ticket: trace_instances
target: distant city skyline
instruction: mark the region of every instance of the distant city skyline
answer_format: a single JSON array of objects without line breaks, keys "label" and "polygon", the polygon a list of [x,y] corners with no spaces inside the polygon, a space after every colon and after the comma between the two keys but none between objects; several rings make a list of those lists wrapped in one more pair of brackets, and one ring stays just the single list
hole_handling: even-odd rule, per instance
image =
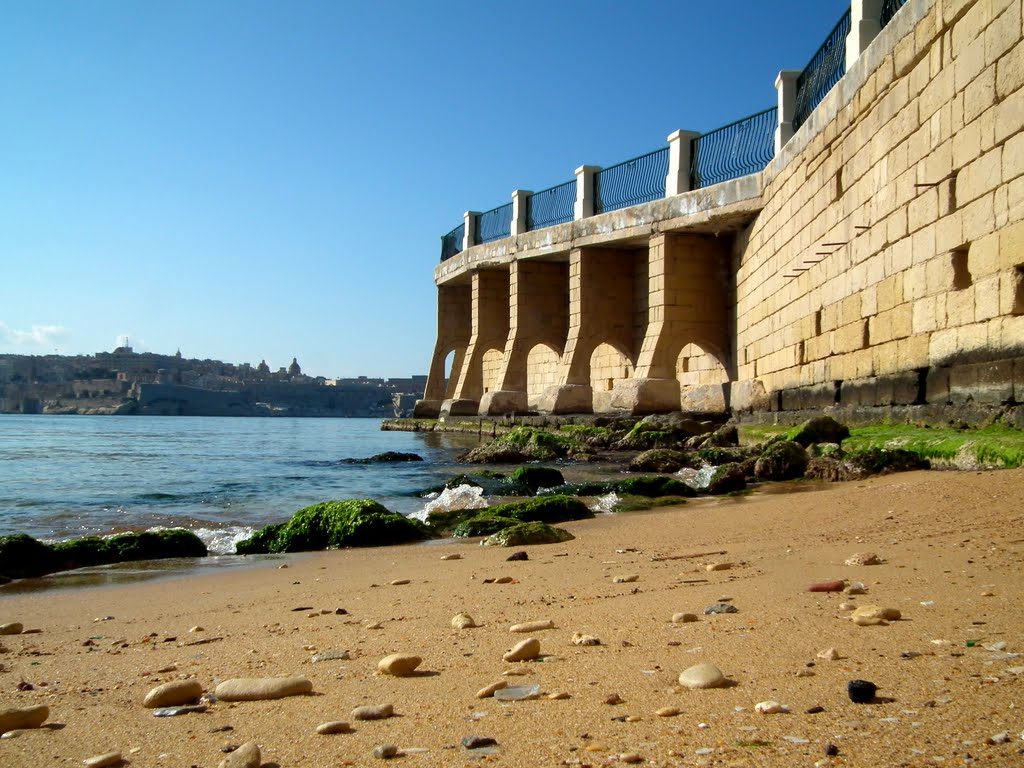
[{"label": "distant city skyline", "polygon": [[802,68],[849,4],[849,0],[713,3],[521,1],[512,14],[503,6],[457,2],[417,3],[247,2],[151,4],[123,0],[86,4],[41,0],[0,7],[0,135],[5,178],[0,199],[0,353],[85,355],[114,348],[123,335],[136,350],[256,364],[265,358],[274,370],[296,358],[312,377],[396,377],[426,372],[435,334],[436,310],[432,272],[438,261],[440,236],[461,222],[462,212],[504,205],[515,188],[538,190],[569,179],[579,164],[610,165],[663,145],[674,129],[706,131],[775,104],[774,78],[780,69]]}]

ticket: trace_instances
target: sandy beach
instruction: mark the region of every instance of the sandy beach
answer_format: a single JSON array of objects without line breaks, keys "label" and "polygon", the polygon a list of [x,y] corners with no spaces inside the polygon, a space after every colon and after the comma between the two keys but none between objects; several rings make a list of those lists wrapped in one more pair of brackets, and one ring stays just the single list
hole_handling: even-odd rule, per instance
[{"label": "sandy beach", "polygon": [[[0,740],[0,766],[80,765],[91,756],[118,750],[131,766],[217,767],[227,746],[256,740],[265,766],[381,765],[372,750],[387,743],[401,748],[400,765],[850,765],[1020,765],[1024,760],[1024,656],[1024,588],[1024,469],[992,472],[915,472],[790,492],[694,501],[684,506],[564,524],[578,538],[563,544],[528,547],[529,560],[506,562],[510,552],[461,541],[311,554],[274,566],[133,585],[0,597],[0,623],[18,621],[34,633],[0,637],[0,707],[49,705],[49,726]],[[313,682],[313,694],[270,701],[214,702],[203,712],[158,719],[141,703],[148,690],[162,683],[194,676],[208,693],[225,678],[303,675]],[[677,682],[680,672],[703,661],[713,663],[732,683],[723,689],[688,690]],[[509,702],[475,696],[478,690],[502,679],[509,685],[540,685],[539,699]],[[898,608],[903,618],[885,625],[857,626],[841,603]],[[423,657],[417,676],[400,678],[377,673],[378,660],[397,651]],[[541,641],[540,661],[503,662],[503,652],[530,635]],[[808,592],[810,583],[838,579],[865,584],[864,595]],[[879,687],[874,703],[854,704],[846,693],[851,679],[868,679]],[[366,722],[350,718],[354,706],[392,703],[396,717]],[[496,739],[491,755],[468,751],[459,742],[469,735]],[[550,619],[555,627],[523,635],[509,633],[510,624]],[[352,732],[320,736],[315,726],[334,719],[351,722]],[[843,564],[854,554],[872,552],[884,562],[869,567]],[[479,627],[457,630],[449,622],[456,613],[469,612]],[[773,699],[790,712],[761,715],[754,705]],[[736,607],[736,613],[705,615],[704,608],[721,601]],[[349,660],[310,661],[315,653],[349,651]],[[573,645],[574,632],[595,636],[601,645]],[[698,614],[696,622],[672,623],[679,612]],[[817,657],[827,647],[838,651],[838,660]],[[1007,743],[986,743],[1005,732]]]}]

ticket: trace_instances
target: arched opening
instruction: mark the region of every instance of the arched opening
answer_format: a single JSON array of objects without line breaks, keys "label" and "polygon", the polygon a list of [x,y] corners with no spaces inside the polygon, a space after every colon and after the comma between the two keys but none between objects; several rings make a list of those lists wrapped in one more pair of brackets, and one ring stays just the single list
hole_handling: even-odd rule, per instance
[{"label": "arched opening", "polygon": [[682,348],[676,362],[676,376],[680,384],[682,410],[701,412],[723,412],[726,408],[725,386],[729,381],[729,375],[724,364],[717,354],[695,343],[689,343]]},{"label": "arched opening", "polygon": [[455,384],[453,379],[455,374],[453,368],[456,357],[460,355],[457,350],[452,350],[446,356],[444,362],[444,384],[445,398],[448,399],[452,397]]},{"label": "arched opening", "polygon": [[498,389],[499,383],[499,378],[504,355],[503,351],[498,349],[493,348],[486,351],[482,357],[482,392],[487,393]]},{"label": "arched opening", "polygon": [[560,355],[546,344],[537,344],[528,352],[526,369],[527,391],[528,403],[530,408],[536,408],[540,398],[546,388],[559,384]]},{"label": "arched opening", "polygon": [[616,382],[632,378],[634,374],[634,367],[630,358],[615,347],[606,343],[602,343],[595,348],[590,358],[590,381],[593,394],[593,408],[595,412],[604,412],[610,410],[612,393]]}]

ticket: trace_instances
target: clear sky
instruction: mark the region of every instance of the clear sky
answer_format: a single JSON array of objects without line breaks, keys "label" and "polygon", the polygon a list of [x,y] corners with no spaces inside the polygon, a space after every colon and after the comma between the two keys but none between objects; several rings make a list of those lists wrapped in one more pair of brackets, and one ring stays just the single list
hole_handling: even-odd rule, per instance
[{"label": "clear sky", "polygon": [[297,356],[307,374],[330,376],[400,376],[426,372],[435,337],[436,295],[431,275],[439,257],[439,237],[459,223],[464,210],[485,210],[509,201],[513,188],[538,190],[570,179],[581,164],[609,165],[660,147],[674,129],[709,130],[775,104],[774,78],[780,68],[802,68],[849,4],[848,0],[633,0],[405,1],[93,1],[0,0],[0,352],[83,354],[112,349],[124,334],[135,349],[256,364],[264,357],[275,370]]}]

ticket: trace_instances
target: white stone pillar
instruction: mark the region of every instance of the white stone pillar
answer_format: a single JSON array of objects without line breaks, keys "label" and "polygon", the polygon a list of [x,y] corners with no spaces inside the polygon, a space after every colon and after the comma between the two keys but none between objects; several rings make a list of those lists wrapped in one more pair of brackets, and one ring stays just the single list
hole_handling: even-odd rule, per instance
[{"label": "white stone pillar", "polygon": [[778,75],[775,82],[778,100],[778,121],[775,133],[775,151],[777,155],[794,133],[793,124],[796,105],[796,81],[802,72],[798,70],[781,70]]},{"label": "white stone pillar", "polygon": [[579,220],[594,215],[594,175],[602,169],[598,166],[583,165],[575,170],[576,184],[576,200],[574,206],[574,219]]},{"label": "white stone pillar", "polygon": [[692,140],[701,135],[696,132],[681,130],[676,130],[666,138],[669,144],[669,166],[666,181],[666,197],[677,195],[690,190],[690,184],[692,160]]},{"label": "white stone pillar", "polygon": [[476,244],[477,234],[476,229],[479,212],[473,211],[468,211],[464,213],[464,228],[463,251],[467,250]]},{"label": "white stone pillar", "polygon": [[528,231],[528,222],[527,218],[528,204],[528,199],[532,192],[525,190],[515,190],[512,194],[512,203],[511,226],[510,235],[515,236],[524,233]]},{"label": "white stone pillar", "polygon": [[872,41],[881,32],[881,16],[883,0],[851,0],[851,29],[846,39],[845,69],[849,70]]}]

